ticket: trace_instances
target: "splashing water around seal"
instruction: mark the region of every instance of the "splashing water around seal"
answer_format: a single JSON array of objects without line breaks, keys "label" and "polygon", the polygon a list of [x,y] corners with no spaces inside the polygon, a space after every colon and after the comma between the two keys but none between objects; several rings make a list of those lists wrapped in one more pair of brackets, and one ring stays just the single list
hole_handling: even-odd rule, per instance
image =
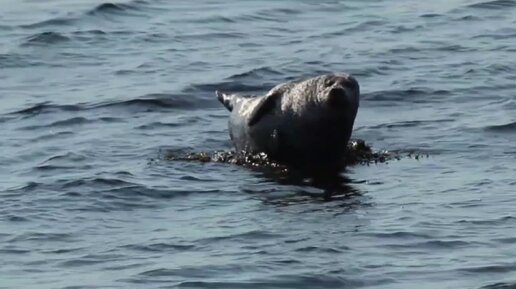
[{"label": "splashing water around seal", "polygon": [[[263,167],[287,169],[286,165],[277,162],[270,158],[264,153],[251,154],[243,152],[239,153],[232,151],[199,152],[183,153],[179,153],[172,151],[167,151],[164,155],[164,159],[174,161],[194,161],[204,163],[208,162],[225,163],[251,167]],[[419,153],[412,151],[403,152],[401,151],[373,150],[370,145],[366,144],[364,140],[357,139],[349,142],[346,152],[346,165],[365,165],[381,163],[386,163],[395,160],[399,160],[404,157],[419,159],[423,157],[428,157],[428,154]]]}]

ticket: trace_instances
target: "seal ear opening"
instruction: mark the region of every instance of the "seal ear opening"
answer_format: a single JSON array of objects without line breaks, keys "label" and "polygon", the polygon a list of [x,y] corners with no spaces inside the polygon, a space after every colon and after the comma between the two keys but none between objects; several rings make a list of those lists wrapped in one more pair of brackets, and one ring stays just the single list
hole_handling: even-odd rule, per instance
[{"label": "seal ear opening", "polygon": [[252,112],[248,120],[248,126],[252,126],[258,122],[261,118],[275,109],[277,100],[280,95],[279,93],[272,93],[274,94],[267,95],[262,98]]},{"label": "seal ear opening", "polygon": [[231,103],[232,98],[230,95],[222,93],[221,92],[217,90],[215,93],[216,93],[217,98],[230,112],[233,110],[233,106],[232,101]]}]

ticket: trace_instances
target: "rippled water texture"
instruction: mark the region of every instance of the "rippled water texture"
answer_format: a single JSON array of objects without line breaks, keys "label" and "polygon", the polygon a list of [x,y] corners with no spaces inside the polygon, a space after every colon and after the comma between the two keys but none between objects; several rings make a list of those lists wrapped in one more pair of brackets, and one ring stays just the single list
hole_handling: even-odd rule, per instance
[{"label": "rippled water texture", "polygon": [[[489,288],[516,288],[516,273],[516,0],[357,1],[218,1],[136,1],[112,2],[77,0],[3,0],[0,8],[0,288]],[[354,134],[379,149],[422,152],[430,157],[417,160],[408,158],[381,164],[351,166],[342,175],[344,182],[332,188],[338,193],[329,201],[323,198],[326,187],[260,170],[228,164],[174,161],[162,157],[168,153],[208,152],[231,149],[227,128],[228,113],[215,99],[214,90],[258,95],[280,82],[335,71],[351,72],[361,83],[362,97]]]}]

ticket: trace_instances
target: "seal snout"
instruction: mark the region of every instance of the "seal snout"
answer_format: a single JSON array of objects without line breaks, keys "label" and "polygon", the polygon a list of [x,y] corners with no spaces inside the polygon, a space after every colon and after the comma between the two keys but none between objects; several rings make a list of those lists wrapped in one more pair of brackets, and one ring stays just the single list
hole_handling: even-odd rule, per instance
[{"label": "seal snout", "polygon": [[348,96],[346,90],[346,89],[339,85],[339,86],[332,87],[328,93],[328,103],[330,107],[341,107],[345,106],[348,102]]}]

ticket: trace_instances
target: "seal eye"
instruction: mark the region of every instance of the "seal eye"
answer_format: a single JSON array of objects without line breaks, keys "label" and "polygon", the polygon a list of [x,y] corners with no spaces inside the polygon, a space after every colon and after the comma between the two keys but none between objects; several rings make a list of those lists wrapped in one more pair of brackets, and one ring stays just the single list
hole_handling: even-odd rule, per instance
[{"label": "seal eye", "polygon": [[329,79],[325,80],[325,86],[330,87],[334,85],[335,84],[335,80],[333,79]]}]

